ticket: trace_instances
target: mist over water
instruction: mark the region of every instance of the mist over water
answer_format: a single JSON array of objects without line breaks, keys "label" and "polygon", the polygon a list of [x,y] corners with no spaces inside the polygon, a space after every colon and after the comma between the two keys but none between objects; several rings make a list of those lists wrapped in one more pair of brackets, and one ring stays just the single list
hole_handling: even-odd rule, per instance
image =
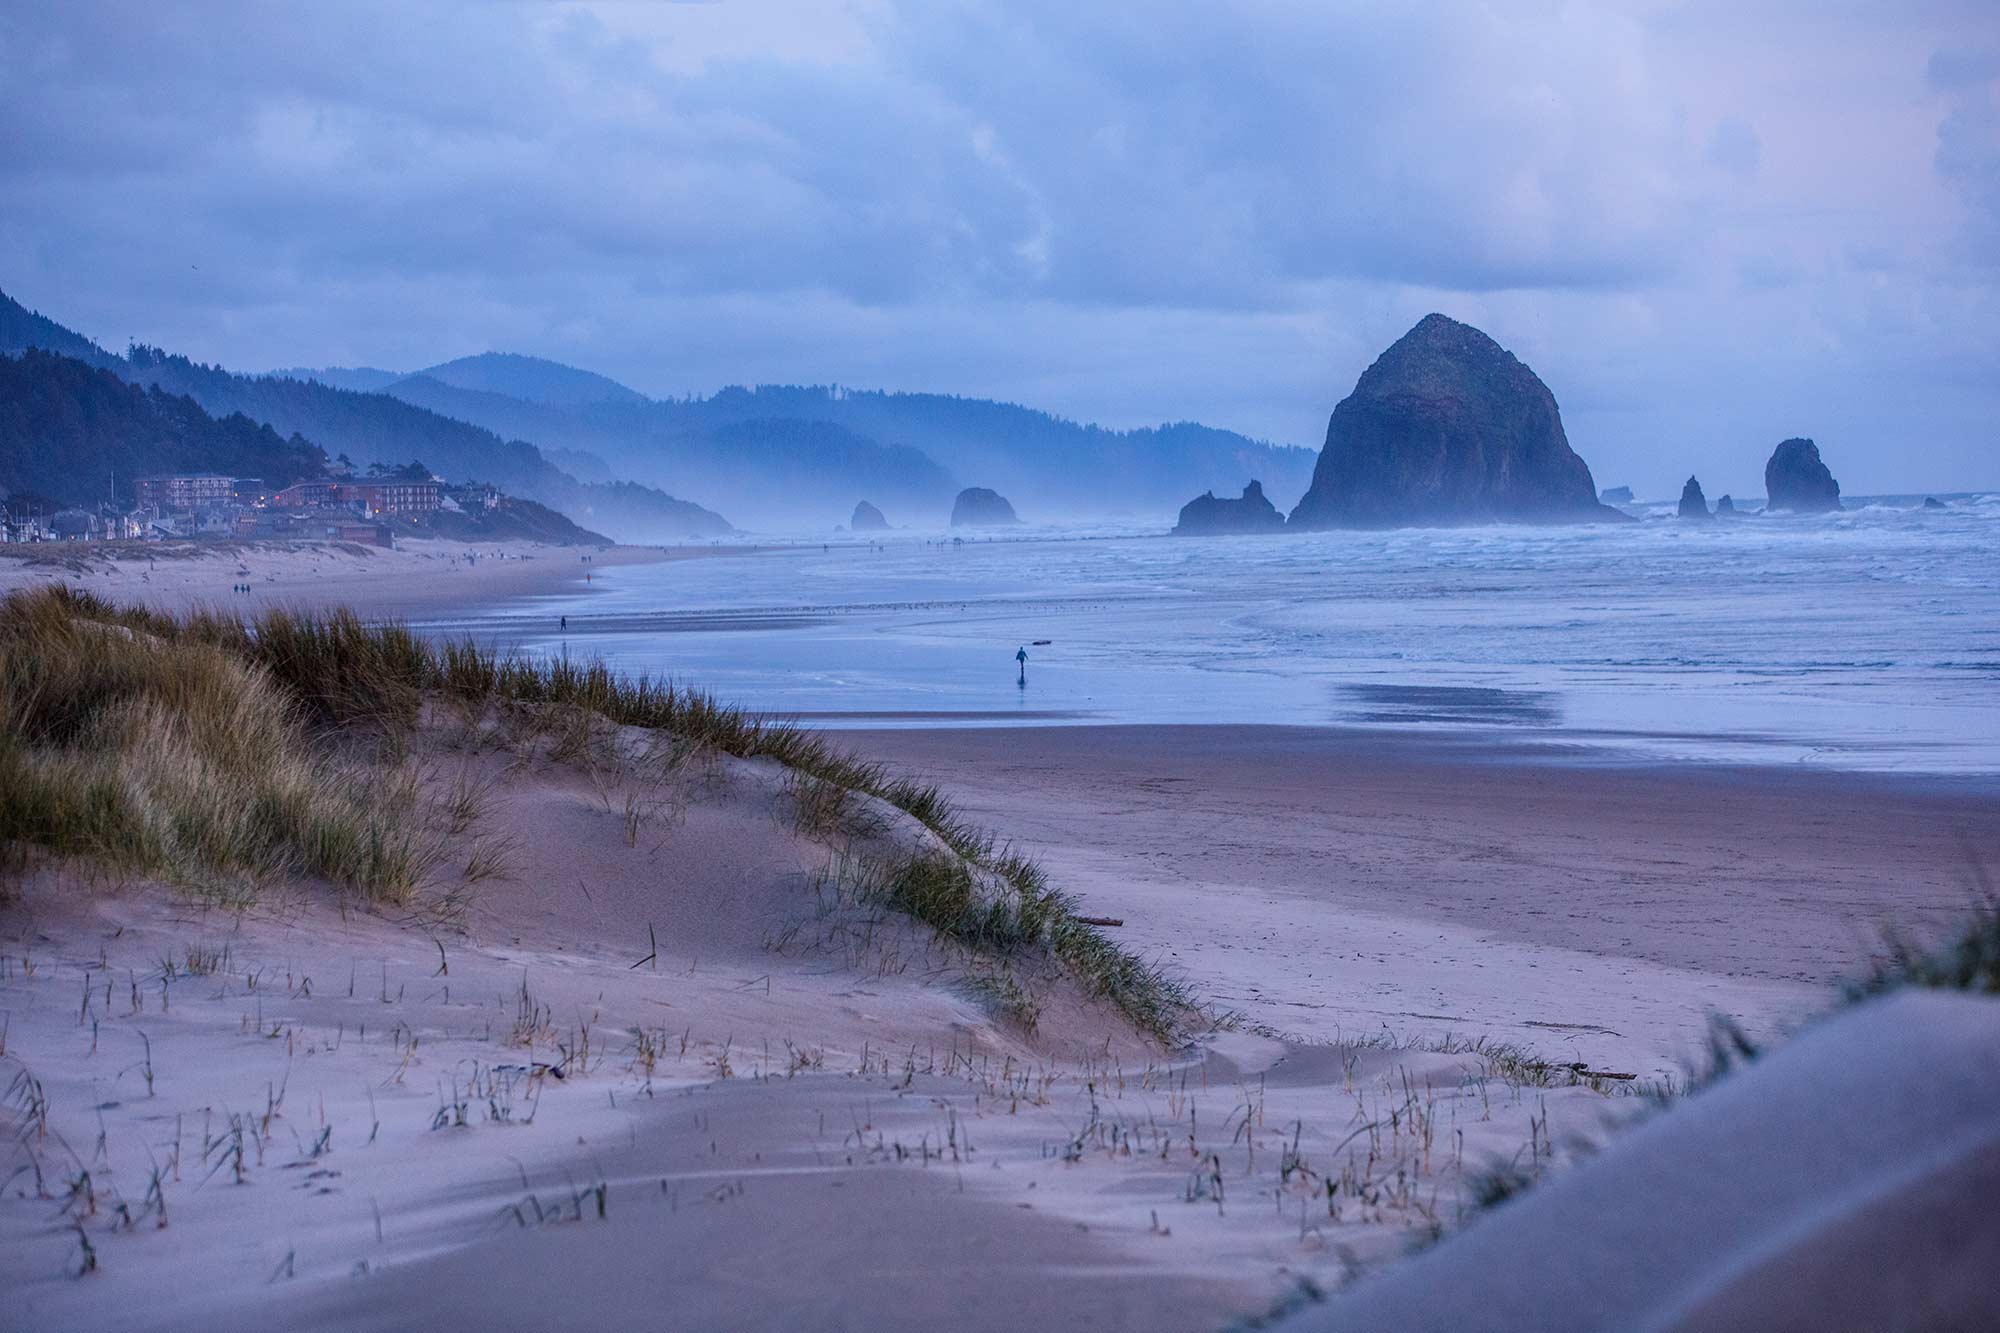
[{"label": "mist over water", "polygon": [[[756,710],[804,715],[819,724],[1062,722],[1268,723],[1483,732],[1617,753],[1947,773],[2000,769],[2000,496],[1977,496],[1939,512],[1865,501],[1838,515],[1691,524],[1662,519],[1615,526],[1345,532],[1203,539],[1052,531],[940,546],[900,532],[883,541],[605,570],[589,590],[427,630],[477,633],[537,652],[603,657],[621,670],[671,676]],[[1021,645],[1030,653],[1024,686],[1014,660]]]}]

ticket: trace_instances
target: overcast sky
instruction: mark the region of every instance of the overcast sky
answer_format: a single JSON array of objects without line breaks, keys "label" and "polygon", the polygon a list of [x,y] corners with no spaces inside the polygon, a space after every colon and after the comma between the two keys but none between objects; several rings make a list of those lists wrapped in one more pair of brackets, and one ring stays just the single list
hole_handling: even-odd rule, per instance
[{"label": "overcast sky", "polygon": [[1418,4],[910,3],[117,5],[70,2],[0,6],[0,290],[118,349],[132,336],[235,368],[364,363],[405,370],[481,349],[525,351],[596,369],[658,396],[741,382],[823,382],[996,396],[1118,426],[1190,418],[1317,448],[1331,408],[1384,346],[1433,308],[1483,327],[1543,376],[1598,481],[1665,495],[1695,470],[1709,492],[1761,493],[1762,461],[1784,435],[1814,435],[1848,492],[2000,485],[2000,7],[1975,3]]}]

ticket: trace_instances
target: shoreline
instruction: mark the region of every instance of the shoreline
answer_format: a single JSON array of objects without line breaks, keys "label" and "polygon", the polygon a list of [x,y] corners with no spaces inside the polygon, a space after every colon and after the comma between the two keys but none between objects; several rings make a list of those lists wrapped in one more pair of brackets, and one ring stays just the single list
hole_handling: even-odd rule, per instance
[{"label": "shoreline", "polygon": [[2000,797],[2000,771],[1985,769],[1841,766],[1835,763],[1728,757],[1711,752],[1678,754],[1618,746],[1617,740],[1674,739],[1709,745],[1745,740],[1729,733],[1580,731],[1528,736],[1503,727],[1477,725],[1373,726],[1344,722],[1122,721],[1084,710],[1025,709],[861,709],[779,710],[759,714],[770,721],[815,727],[835,739],[881,734],[945,732],[1026,732],[1067,729],[1093,734],[1129,732],[1260,733],[1291,736],[1303,743],[1395,751],[1412,762],[1479,765],[1518,765],[1576,770],[1678,773],[1715,782],[1774,784],[1830,782],[1891,792],[1927,789]]},{"label": "shoreline", "polygon": [[[344,605],[366,619],[399,619],[456,614],[582,590],[597,569],[743,554],[747,548],[702,546],[582,548],[531,542],[407,542],[389,550],[341,543],[226,543],[165,546],[152,550],[138,544],[44,544],[0,552],[1,593],[61,582],[119,604],[136,604],[180,614],[204,606],[249,613],[277,605],[318,611]],[[251,591],[235,592],[239,582]]]}]

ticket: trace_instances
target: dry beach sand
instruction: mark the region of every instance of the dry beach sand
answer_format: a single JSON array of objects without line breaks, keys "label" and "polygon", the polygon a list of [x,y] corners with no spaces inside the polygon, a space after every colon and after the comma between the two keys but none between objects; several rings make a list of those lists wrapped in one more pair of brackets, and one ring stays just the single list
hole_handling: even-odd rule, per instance
[{"label": "dry beach sand", "polygon": [[[1169,1048],[1069,979],[1006,969],[854,899],[852,868],[932,835],[887,805],[833,825],[806,817],[807,790],[775,761],[668,755],[628,729],[578,754],[481,740],[436,714],[413,745],[427,800],[478,791],[423,902],[375,909],[306,883],[232,911],[66,869],[41,869],[0,905],[0,1277],[15,1324],[200,1328],[610,1325],[737,1328],[1209,1328],[1357,1280],[1299,1320],[1434,1327],[1770,1325],[1772,1292],[1802,1273],[1821,1316],[1853,1296],[1826,1262],[1903,1236],[1951,1318],[2000,1309],[1942,1238],[1992,1159],[1992,1001],[1929,997],[1860,1008],[1658,1116],[1637,1092],[1695,1057],[1712,1008],[1769,1037],[1832,1005],[1834,981],[1865,966],[1884,923],[1928,935],[1965,916],[1980,851],[2000,846],[2000,815],[1989,786],[1787,772],[1580,765],[1488,744],[1286,728],[1043,728],[845,733],[863,754],[938,780],[966,813],[1031,853],[1132,951],[1171,963],[1213,1008]],[[364,615],[458,604],[457,572],[351,575]],[[1481,1183],[1495,1168],[1538,1184],[1523,1201],[1476,1221]],[[326,571],[270,571],[303,598]],[[1923,1029],[1904,1055],[1886,1033]],[[1634,1272],[1634,1250],[1672,1260]],[[1481,1298],[1506,1273],[1508,1301]]]},{"label": "dry beach sand", "polygon": [[[392,550],[341,543],[280,543],[152,544],[54,543],[0,547],[0,594],[58,581],[116,602],[178,612],[206,605],[250,615],[268,604],[312,608],[350,606],[367,616],[412,618],[458,611],[471,606],[571,590],[598,568],[736,553],[736,549],[710,546],[579,548],[531,542],[466,542],[406,540]],[[235,593],[238,582],[250,586],[249,594]]]}]

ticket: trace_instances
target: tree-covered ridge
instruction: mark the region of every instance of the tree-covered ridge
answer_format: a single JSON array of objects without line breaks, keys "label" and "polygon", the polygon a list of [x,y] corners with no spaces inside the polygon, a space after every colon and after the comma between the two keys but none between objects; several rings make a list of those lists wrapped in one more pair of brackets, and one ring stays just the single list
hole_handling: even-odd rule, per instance
[{"label": "tree-covered ridge", "polygon": [[537,500],[591,527],[634,541],[720,535],[733,530],[720,515],[650,487],[586,485],[548,462],[532,443],[503,439],[487,429],[441,416],[384,394],[351,392],[308,380],[240,375],[150,346],[134,345],[122,359],[0,293],[0,354],[39,348],[80,357],[135,383],[192,399],[218,419],[239,413],[284,435],[303,436],[332,454],[346,454],[356,462],[401,464],[420,457],[452,482],[488,481],[511,493]]},{"label": "tree-covered ridge", "polygon": [[0,291],[0,352],[10,353],[34,347],[76,358],[99,368],[118,368],[118,359],[89,339],[24,306]]},{"label": "tree-covered ridge", "polygon": [[734,511],[752,512],[760,499],[827,487],[831,520],[833,496],[868,495],[906,510],[935,508],[939,517],[964,482],[991,484],[1043,512],[1141,512],[1178,506],[1190,489],[1236,490],[1255,477],[1286,498],[1302,493],[1312,473],[1314,451],[1275,445],[1193,422],[1117,431],[1013,404],[947,395],[848,390],[830,386],[730,387],[708,397],[557,404],[448,384],[420,373],[389,384],[383,392],[504,434],[532,438],[545,448],[589,455],[611,469],[676,490],[714,497]]},{"label": "tree-covered ridge", "polygon": [[327,472],[327,458],[320,448],[295,434],[287,438],[239,413],[214,418],[191,398],[129,383],[110,371],[71,357],[31,348],[14,357],[0,357],[0,489],[69,505],[93,505],[112,499],[125,508],[135,503],[135,481],[140,476],[171,472],[212,472],[260,478],[276,488]]},{"label": "tree-covered ridge", "polygon": [[919,448],[878,442],[834,422],[801,418],[706,422],[684,420],[671,404],[639,399],[557,405],[448,384],[423,373],[399,380],[383,391],[409,403],[507,435],[531,438],[585,476],[608,472],[645,481],[678,493],[703,495],[733,513],[769,517],[800,512],[803,497],[823,498],[828,523],[845,514],[851,495],[869,494],[905,510],[947,505],[957,486],[954,476]]},{"label": "tree-covered ridge", "polygon": [[837,422],[853,432],[882,442],[919,448],[958,476],[1045,504],[1081,497],[1097,508],[1179,504],[1191,489],[1237,490],[1254,476],[1281,493],[1303,489],[1314,465],[1314,450],[1273,444],[1191,421],[1122,431],[1011,403],[952,395],[845,389],[837,386],[729,386],[708,398],[661,403],[659,408],[682,421],[706,426],[773,418],[800,418]]},{"label": "tree-covered ridge", "polygon": [[401,463],[420,456],[453,481],[485,480],[510,491],[535,495],[568,479],[525,441],[503,441],[493,433],[381,394],[342,390],[316,382],[239,375],[143,344],[135,344],[126,353],[127,374],[139,381],[189,395],[215,412],[237,411],[278,428],[308,434],[329,451],[347,454],[357,463]]},{"label": "tree-covered ridge", "polygon": [[1198,490],[1234,493],[1255,477],[1282,500],[1304,491],[1315,454],[1188,422],[1119,431],[1008,403],[949,395],[848,390],[832,386],[731,387],[705,398],[650,400],[602,376],[534,358],[495,353],[464,358],[372,388],[388,372],[302,371],[247,377],[141,345],[119,359],[0,295],[0,350],[67,339],[89,350],[122,375],[193,397],[214,414],[240,412],[365,464],[422,458],[452,481],[486,480],[628,539],[720,534],[730,529],[718,516],[672,495],[694,495],[753,521],[844,520],[855,499],[866,496],[918,521],[942,522],[954,494],[966,484],[994,487],[1041,516],[1169,513]]}]

